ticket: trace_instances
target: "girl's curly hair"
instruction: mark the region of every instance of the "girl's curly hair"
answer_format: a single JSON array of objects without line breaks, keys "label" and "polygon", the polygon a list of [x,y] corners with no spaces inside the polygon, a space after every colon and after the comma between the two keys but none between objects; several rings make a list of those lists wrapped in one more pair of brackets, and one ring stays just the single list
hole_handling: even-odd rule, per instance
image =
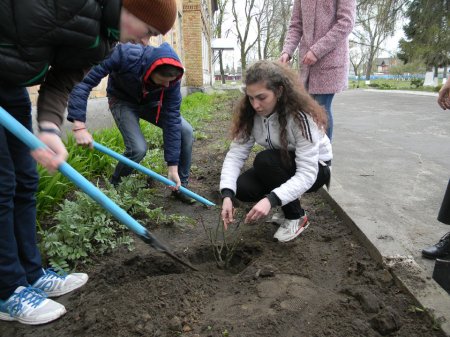
[{"label": "girl's curly hair", "polygon": [[[322,132],[325,132],[327,121],[327,116],[325,111],[304,89],[298,78],[298,74],[287,66],[278,62],[266,60],[262,60],[255,63],[246,70],[245,86],[261,82],[265,83],[266,88],[277,94],[281,94],[274,109],[278,112],[278,119],[280,127],[280,141],[282,148],[283,157],[287,160],[288,154],[287,145],[288,147],[286,124],[287,126],[287,117],[291,115],[299,127],[302,133],[305,138],[311,140],[305,126],[305,118],[304,113],[310,115]],[[253,127],[253,119],[256,112],[253,108],[247,95],[241,98],[236,107],[234,112],[232,124],[231,133],[233,139],[248,140]]]}]

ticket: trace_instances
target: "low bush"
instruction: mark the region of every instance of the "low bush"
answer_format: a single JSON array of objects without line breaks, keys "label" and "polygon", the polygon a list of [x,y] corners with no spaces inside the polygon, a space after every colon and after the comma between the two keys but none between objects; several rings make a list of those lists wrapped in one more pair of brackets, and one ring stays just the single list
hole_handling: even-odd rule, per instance
[{"label": "low bush", "polygon": [[412,79],[410,83],[411,85],[411,87],[416,88],[422,87],[424,83],[424,79],[419,78],[416,78]]},{"label": "low bush", "polygon": [[[110,214],[103,209],[100,205],[85,194],[77,191],[74,196],[74,200],[65,200],[60,209],[55,216],[56,224],[48,229],[43,229],[38,232],[41,237],[41,249],[44,260],[54,268],[66,270],[80,263],[87,263],[91,256],[102,255],[120,246],[124,246],[131,250],[134,248],[130,230],[120,223]],[[144,225],[148,223],[152,225],[172,225],[177,222],[191,223],[192,221],[186,217],[177,215],[166,215],[160,207],[156,207],[152,202],[155,197],[154,190],[145,188],[145,181],[134,176],[130,176],[123,179],[116,189],[109,182],[102,191],[115,203],[133,217],[141,219],[140,222]]]}]

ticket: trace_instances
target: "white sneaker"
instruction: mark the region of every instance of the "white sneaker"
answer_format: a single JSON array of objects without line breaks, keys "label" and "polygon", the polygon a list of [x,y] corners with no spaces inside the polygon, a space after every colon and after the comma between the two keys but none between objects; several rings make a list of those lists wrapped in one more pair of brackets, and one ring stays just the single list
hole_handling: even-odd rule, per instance
[{"label": "white sneaker", "polygon": [[282,225],[285,220],[285,217],[283,211],[279,211],[274,213],[270,219],[266,220],[266,222],[274,223],[280,225]]},{"label": "white sneaker", "polygon": [[41,291],[41,290],[30,287],[19,286],[11,296],[5,301],[0,300],[0,320],[9,321],[17,321],[24,324],[35,325],[44,324],[55,320],[65,314],[66,310],[64,306],[52,300],[47,298],[46,294]]},{"label": "white sneaker", "polygon": [[50,269],[44,270],[45,274],[38,279],[31,287],[37,288],[45,292],[48,297],[57,297],[68,293],[83,286],[88,281],[88,275],[84,273],[74,273],[63,275],[62,276],[56,273]]},{"label": "white sneaker", "polygon": [[287,242],[292,240],[302,233],[309,225],[308,219],[306,214],[299,219],[291,220],[287,219],[281,224],[279,228],[274,235],[274,238],[281,242]]}]

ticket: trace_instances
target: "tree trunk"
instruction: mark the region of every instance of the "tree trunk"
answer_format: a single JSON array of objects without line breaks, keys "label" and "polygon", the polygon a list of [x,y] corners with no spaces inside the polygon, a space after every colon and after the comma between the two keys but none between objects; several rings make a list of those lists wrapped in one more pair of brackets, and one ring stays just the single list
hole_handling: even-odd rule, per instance
[{"label": "tree trunk", "polygon": [[370,80],[370,76],[372,71],[373,59],[374,58],[370,57],[367,63],[367,65],[365,77],[366,80]]},{"label": "tree trunk", "polygon": [[225,73],[223,65],[223,61],[222,50],[219,50],[219,62],[220,72],[221,76],[222,84],[224,84],[226,83],[225,78]]}]

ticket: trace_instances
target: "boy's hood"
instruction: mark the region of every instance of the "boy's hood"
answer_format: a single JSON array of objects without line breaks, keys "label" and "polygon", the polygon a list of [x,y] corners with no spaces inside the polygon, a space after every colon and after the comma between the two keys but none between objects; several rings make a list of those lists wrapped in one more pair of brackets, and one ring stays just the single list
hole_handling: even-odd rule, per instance
[{"label": "boy's hood", "polygon": [[171,65],[179,68],[183,71],[176,79],[171,82],[171,84],[179,81],[182,77],[184,73],[184,69],[182,64],[178,56],[171,46],[167,43],[163,43],[158,47],[146,47],[144,52],[143,59],[144,70],[145,68],[143,79],[142,79],[144,83],[148,81],[150,76],[155,69],[159,66],[164,65]]}]

